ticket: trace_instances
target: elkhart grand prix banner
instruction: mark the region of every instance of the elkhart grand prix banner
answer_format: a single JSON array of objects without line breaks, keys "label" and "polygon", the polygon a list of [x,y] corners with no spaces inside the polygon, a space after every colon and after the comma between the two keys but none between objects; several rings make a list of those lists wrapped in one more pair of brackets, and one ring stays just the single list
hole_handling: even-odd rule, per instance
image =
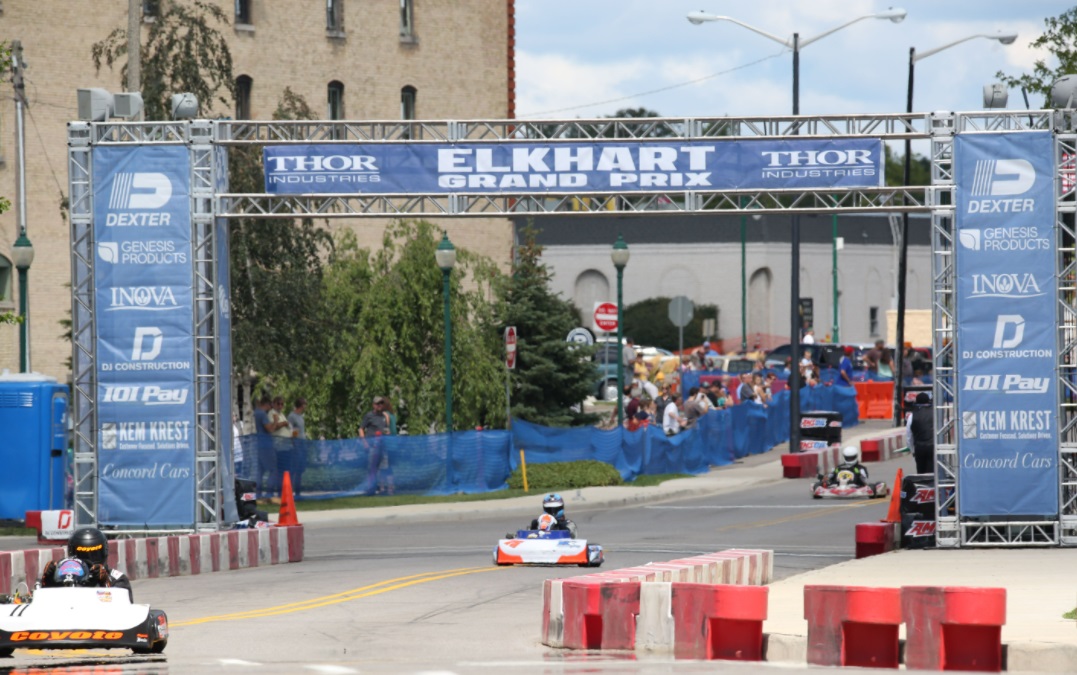
[{"label": "elkhart grand prix banner", "polygon": [[581,142],[410,144],[319,144],[270,146],[264,149],[266,192],[272,194],[366,193],[370,194],[529,193],[582,191],[625,192],[674,190],[681,191],[882,186],[884,172],[882,140],[875,139],[792,139],[778,140],[700,142],[668,140]]},{"label": "elkhart grand prix banner", "polygon": [[195,471],[194,404],[193,276],[191,240],[190,161],[186,146],[95,146],[93,152],[95,267],[95,299],[98,435],[98,521],[104,525],[131,526],[189,525],[194,522]]},{"label": "elkhart grand prix banner", "polygon": [[1056,362],[1056,263],[1053,141],[1049,132],[958,134],[953,142],[956,177],[956,331],[958,390],[957,407],[960,430],[957,441],[959,468],[959,509],[962,516],[1053,516],[1058,514],[1058,450]]}]

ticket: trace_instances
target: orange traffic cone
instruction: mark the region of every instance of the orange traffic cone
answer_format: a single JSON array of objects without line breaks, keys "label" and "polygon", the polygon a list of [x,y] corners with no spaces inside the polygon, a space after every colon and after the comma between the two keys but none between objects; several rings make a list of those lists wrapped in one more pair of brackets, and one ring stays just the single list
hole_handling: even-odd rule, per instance
[{"label": "orange traffic cone", "polygon": [[882,522],[891,523],[901,523],[900,508],[900,498],[901,486],[903,478],[903,470],[899,468],[896,475],[894,484],[891,493],[891,499],[887,516]]},{"label": "orange traffic cone", "polygon": [[281,492],[281,505],[278,518],[277,526],[281,527],[299,525],[295,506],[293,493],[290,476],[290,472],[285,471],[283,475],[283,480]]}]

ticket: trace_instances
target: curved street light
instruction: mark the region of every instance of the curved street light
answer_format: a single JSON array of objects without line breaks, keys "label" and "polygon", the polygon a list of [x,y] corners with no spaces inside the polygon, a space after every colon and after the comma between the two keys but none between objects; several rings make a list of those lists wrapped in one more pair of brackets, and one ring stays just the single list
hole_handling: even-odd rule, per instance
[{"label": "curved street light", "polygon": [[[897,342],[895,346],[896,358],[896,370],[893,409],[893,419],[895,424],[901,424],[904,395],[904,361],[906,286],[908,247],[909,213],[905,211],[902,215],[902,223],[898,271]],[[906,113],[912,114],[913,110],[914,77],[915,63],[940,52],[973,39],[982,38],[998,41],[1002,45],[1014,44],[1018,36],[1016,32],[1000,32],[996,34],[974,34],[929,50],[918,53],[914,47],[910,47],[909,52]],[[911,139],[906,138],[904,144],[903,184],[909,186],[911,178]]]},{"label": "curved street light", "polygon": [[[860,21],[868,19],[880,19],[898,23],[905,19],[907,12],[900,8],[890,8],[885,11],[860,16],[815,35],[801,39],[799,33],[795,33],[789,38],[783,38],[728,16],[711,14],[701,11],[690,12],[686,17],[693,25],[700,25],[705,22],[731,22],[791,49],[793,54],[792,115],[799,115],[799,49]],[[790,300],[791,352],[795,357],[800,340],[801,322],[799,311],[800,231],[800,216],[794,213],[791,219]],[[790,397],[790,428],[789,450],[795,452],[799,451],[800,372],[794,363],[789,379]],[[836,219],[833,245],[836,249]]]}]

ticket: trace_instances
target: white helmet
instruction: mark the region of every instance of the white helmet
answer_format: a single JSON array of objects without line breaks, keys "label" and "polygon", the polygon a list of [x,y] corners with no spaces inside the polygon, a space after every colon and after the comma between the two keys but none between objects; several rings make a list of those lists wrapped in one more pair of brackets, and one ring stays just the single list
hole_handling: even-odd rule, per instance
[{"label": "white helmet", "polygon": [[846,465],[851,465],[858,464],[860,459],[860,451],[858,447],[851,445],[845,447],[841,450],[842,462]]},{"label": "white helmet", "polygon": [[555,517],[547,513],[543,513],[538,520],[538,529],[541,531],[551,531],[555,526],[557,521]]}]

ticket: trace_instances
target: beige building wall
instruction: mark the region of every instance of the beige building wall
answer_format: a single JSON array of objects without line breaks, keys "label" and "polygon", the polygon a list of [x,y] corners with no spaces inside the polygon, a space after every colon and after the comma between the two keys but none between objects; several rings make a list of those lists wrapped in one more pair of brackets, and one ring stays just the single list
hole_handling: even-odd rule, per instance
[{"label": "beige building wall", "polygon": [[[326,0],[252,0],[250,25],[220,27],[231,43],[235,75],[252,77],[251,116],[260,119],[270,118],[285,86],[302,96],[320,117],[328,111],[327,83],[337,81],[344,85],[346,118],[400,120],[402,87],[416,89],[416,119],[505,119],[513,116],[513,0],[413,0],[413,37],[400,35],[400,0],[342,0],[344,32],[333,35],[326,30]],[[29,279],[32,369],[66,381],[71,347],[60,324],[70,313],[69,233],[59,205],[67,194],[66,123],[77,117],[76,88],[102,87],[115,92],[124,90],[119,68],[94,73],[90,46],[127,23],[127,0],[10,0],[0,8],[0,41],[22,40],[27,69],[25,73],[28,107],[26,118],[27,230],[36,252]],[[455,245],[489,256],[507,268],[511,253],[512,233],[508,220],[491,218],[442,221]],[[14,200],[16,191],[14,105],[8,80],[0,105],[0,194]],[[351,227],[365,246],[380,246],[386,220],[361,219],[331,222],[331,228]],[[0,327],[0,368],[18,369],[18,333],[14,327]],[[8,260],[18,230],[14,207],[0,217],[0,256]],[[0,311],[14,308],[18,290],[13,280],[10,290],[0,289]],[[233,0],[215,0],[231,19],[235,13]],[[233,115],[233,110],[219,105],[214,114]]]},{"label": "beige building wall", "polygon": [[[904,339],[915,347],[932,347],[932,309],[906,309],[905,316],[905,332]],[[896,328],[897,322],[897,310],[887,310],[887,322],[888,326],[887,337],[887,344],[896,346],[897,342]]]}]

